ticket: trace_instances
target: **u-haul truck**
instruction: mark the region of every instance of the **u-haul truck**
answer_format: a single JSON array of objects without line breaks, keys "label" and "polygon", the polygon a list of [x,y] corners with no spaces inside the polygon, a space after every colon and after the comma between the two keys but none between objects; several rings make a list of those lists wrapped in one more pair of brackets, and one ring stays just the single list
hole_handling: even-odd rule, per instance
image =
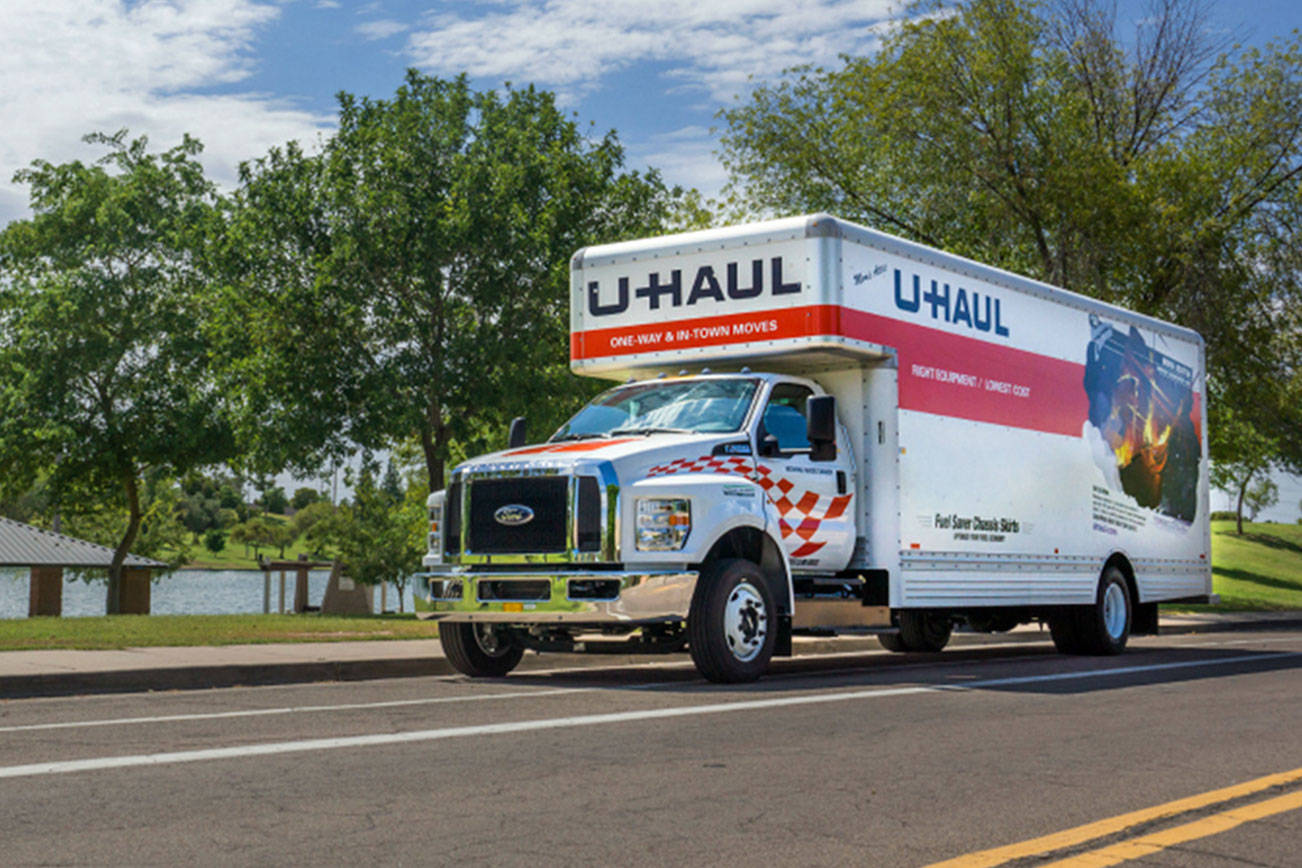
[{"label": "u-haul truck", "polygon": [[439,622],[441,640],[451,664],[471,676],[504,676],[527,650],[688,651],[703,676],[720,682],[758,678],[774,654],[790,654],[792,634],[870,631],[891,651],[939,652],[957,625],[988,633],[1041,619],[1065,654],[1118,654],[1131,633],[1155,633],[1160,601],[1208,601],[1211,595],[1203,342],[1196,333],[928,247],[821,214],[587,248],[572,260],[571,359],[575,373],[618,381],[543,442],[527,444],[518,419],[506,450],[457,465],[446,490],[430,496],[430,546],[416,608]]}]

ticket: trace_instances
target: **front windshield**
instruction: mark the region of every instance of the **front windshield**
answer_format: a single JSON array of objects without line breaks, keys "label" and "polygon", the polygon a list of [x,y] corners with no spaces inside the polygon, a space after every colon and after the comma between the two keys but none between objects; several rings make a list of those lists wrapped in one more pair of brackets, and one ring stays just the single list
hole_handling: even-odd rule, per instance
[{"label": "front windshield", "polygon": [[759,384],[759,380],[748,378],[720,378],[682,381],[651,381],[618,387],[600,395],[581,410],[553,435],[552,441],[606,436],[613,434],[645,434],[661,432],[702,433],[736,432],[743,425]]}]

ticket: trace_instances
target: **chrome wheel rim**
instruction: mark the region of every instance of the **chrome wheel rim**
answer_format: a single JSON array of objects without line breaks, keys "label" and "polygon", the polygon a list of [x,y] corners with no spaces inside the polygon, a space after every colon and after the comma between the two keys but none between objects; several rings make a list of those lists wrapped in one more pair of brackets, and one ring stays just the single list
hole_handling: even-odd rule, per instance
[{"label": "chrome wheel rim", "polygon": [[1125,590],[1121,585],[1115,582],[1110,582],[1104,594],[1103,605],[1103,618],[1105,630],[1110,638],[1114,640],[1120,640],[1124,633],[1127,619],[1128,603]]},{"label": "chrome wheel rim", "polygon": [[508,649],[498,632],[489,624],[474,624],[474,634],[476,643],[485,654],[491,657],[502,656]]},{"label": "chrome wheel rim", "polygon": [[749,662],[758,656],[764,645],[768,627],[766,609],[763,598],[756,587],[748,582],[742,582],[735,587],[729,595],[724,614],[724,634],[730,652],[738,661]]}]

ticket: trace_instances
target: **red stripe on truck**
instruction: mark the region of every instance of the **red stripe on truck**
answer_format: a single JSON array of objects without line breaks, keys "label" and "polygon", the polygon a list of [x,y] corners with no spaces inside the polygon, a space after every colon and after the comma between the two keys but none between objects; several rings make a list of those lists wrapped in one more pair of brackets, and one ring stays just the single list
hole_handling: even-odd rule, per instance
[{"label": "red stripe on truck", "polygon": [[742,314],[738,314],[593,330],[571,334],[571,359],[596,358],[724,345],[741,342],[835,333],[838,307],[829,305],[815,305]]},{"label": "red stripe on truck", "polygon": [[[902,409],[1078,437],[1088,416],[1088,400],[1083,387],[1084,365],[970,337],[839,306],[815,305],[775,310],[579,332],[571,335],[571,358],[577,360],[726,345],[743,342],[829,335],[894,347],[898,352],[900,405]],[[1077,341],[1082,348],[1090,335],[1083,331]]]},{"label": "red stripe on truck", "polygon": [[[844,336],[895,347],[899,354],[899,394],[900,408],[1070,436],[1080,436],[1090,408],[1084,386],[1084,365],[935,329],[843,308],[840,327]],[[1088,333],[1080,335],[1078,343],[1082,348],[1088,339]]]}]

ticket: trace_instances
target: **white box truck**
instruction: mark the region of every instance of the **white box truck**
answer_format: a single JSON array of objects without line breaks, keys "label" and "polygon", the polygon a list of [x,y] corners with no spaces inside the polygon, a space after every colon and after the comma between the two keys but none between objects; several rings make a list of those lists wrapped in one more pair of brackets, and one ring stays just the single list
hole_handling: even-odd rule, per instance
[{"label": "white box truck", "polygon": [[525,651],[688,651],[703,676],[716,681],[752,680],[801,633],[875,632],[890,651],[939,652],[957,625],[988,633],[1043,620],[1061,652],[1118,654],[1132,632],[1156,633],[1159,602],[1211,599],[1203,341],[1192,331],[826,215],[820,214],[586,248],[572,257],[571,358],[575,373],[622,381],[593,400],[544,442],[527,444],[517,419],[506,450],[457,465],[446,489],[430,496],[429,550],[416,604],[422,616],[436,618],[450,663],[471,676],[504,676]]}]

